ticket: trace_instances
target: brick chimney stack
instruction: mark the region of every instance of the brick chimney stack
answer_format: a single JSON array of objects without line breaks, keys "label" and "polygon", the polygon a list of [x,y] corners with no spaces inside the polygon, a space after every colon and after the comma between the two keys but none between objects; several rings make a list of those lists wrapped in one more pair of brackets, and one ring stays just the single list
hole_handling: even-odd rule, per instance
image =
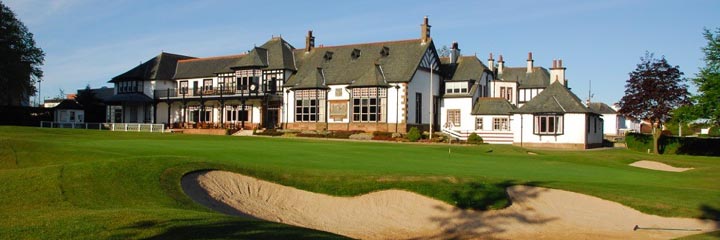
[{"label": "brick chimney stack", "polygon": [[421,41],[424,45],[424,43],[428,43],[431,39],[430,30],[431,26],[429,25],[429,21],[427,15],[426,17],[425,15],[423,24],[421,26]]},{"label": "brick chimney stack", "polygon": [[495,68],[495,63],[493,58],[493,54],[491,52],[489,55],[488,63],[488,67],[491,72],[494,72]]},{"label": "brick chimney stack", "polygon": [[562,84],[565,85],[567,84],[567,80],[565,78],[565,74],[566,68],[562,65],[562,61],[563,60],[559,59],[557,60],[553,60],[552,68],[550,68],[551,82],[558,81]]},{"label": "brick chimney stack", "polygon": [[532,57],[532,52],[528,52],[527,67],[527,73],[532,73],[533,71],[533,63],[534,61]]},{"label": "brick chimney stack", "polygon": [[309,30],[306,37],[306,49],[305,47],[306,52],[310,52],[315,46],[315,38],[312,34],[312,30]]}]

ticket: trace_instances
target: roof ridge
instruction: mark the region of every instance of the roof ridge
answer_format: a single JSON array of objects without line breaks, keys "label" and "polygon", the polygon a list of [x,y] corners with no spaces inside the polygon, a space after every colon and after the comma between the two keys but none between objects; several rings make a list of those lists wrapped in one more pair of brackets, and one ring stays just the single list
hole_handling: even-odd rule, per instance
[{"label": "roof ridge", "polygon": [[239,57],[247,55],[248,54],[244,53],[242,54],[227,55],[221,56],[215,56],[211,57],[199,58],[186,59],[178,60],[178,62],[188,62],[197,61],[212,60],[217,59],[228,58]]},{"label": "roof ridge", "polygon": [[418,41],[421,39],[405,39],[403,40],[396,40],[386,41],[376,42],[362,43],[358,43],[342,45],[337,45],[325,46],[317,47],[314,49],[328,48],[347,47],[353,46],[368,45],[380,44],[393,43],[398,43],[407,42]]}]

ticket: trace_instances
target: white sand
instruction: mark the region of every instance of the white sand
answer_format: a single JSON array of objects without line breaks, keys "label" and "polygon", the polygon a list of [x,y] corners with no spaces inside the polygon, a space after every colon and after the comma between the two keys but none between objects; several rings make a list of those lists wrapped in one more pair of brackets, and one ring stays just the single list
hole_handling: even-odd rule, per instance
[{"label": "white sand", "polygon": [[642,160],[641,161],[637,161],[630,164],[629,165],[631,166],[648,169],[661,171],[676,172],[682,172],[693,169],[694,168],[680,168],[671,166],[664,163],[654,161]]},{"label": "white sand", "polygon": [[[464,239],[482,238],[513,239],[668,239],[720,229],[720,222],[685,218],[671,218],[648,215],[617,203],[586,195],[561,190],[524,186],[515,186],[507,189],[513,204],[506,209],[480,212],[459,209],[444,202],[407,191],[397,190],[385,190],[354,197],[337,197],[300,190],[230,172],[218,171],[191,173],[182,178],[182,187],[189,197],[206,206],[224,213],[249,215],[266,220],[321,230],[360,239],[445,239],[454,237]],[[683,231],[633,230],[634,225],[645,227],[702,229],[700,231]]]}]

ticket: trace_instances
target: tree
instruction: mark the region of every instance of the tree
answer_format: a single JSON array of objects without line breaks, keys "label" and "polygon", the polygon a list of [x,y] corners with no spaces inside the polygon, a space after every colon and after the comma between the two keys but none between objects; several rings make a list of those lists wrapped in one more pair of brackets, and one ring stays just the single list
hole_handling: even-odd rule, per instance
[{"label": "tree", "polygon": [[450,49],[445,45],[444,45],[439,49],[438,50],[438,56],[441,57],[449,57],[450,55]]},{"label": "tree", "polygon": [[84,90],[79,90],[75,98],[75,99],[79,104],[83,106],[85,121],[88,122],[105,122],[106,118],[105,106],[102,101],[102,100],[97,97],[94,92],[88,84]]},{"label": "tree", "polygon": [[653,54],[646,52],[645,56],[641,57],[641,61],[633,72],[629,73],[629,78],[625,86],[625,94],[619,102],[620,107],[619,112],[627,116],[637,119],[650,121],[652,128],[654,153],[659,153],[658,143],[661,132],[659,129],[671,116],[671,112],[676,108],[690,103],[688,97],[687,85],[682,77],[683,73],[679,70],[679,66],[671,66],[663,56],[661,59],[654,58]]},{"label": "tree", "polygon": [[41,79],[43,73],[40,67],[44,61],[44,53],[40,48],[36,47],[33,39],[33,35],[22,22],[17,19],[15,15],[7,6],[0,2],[0,105],[18,105],[30,96],[34,95],[36,91],[34,84]]},{"label": "tree", "polygon": [[693,108],[692,113],[698,118],[707,118],[715,126],[720,126],[720,28],[716,28],[714,35],[710,30],[706,29],[703,35],[708,42],[706,46],[702,48],[704,55],[705,65],[693,80],[698,89],[698,95],[691,97],[696,103]]}]

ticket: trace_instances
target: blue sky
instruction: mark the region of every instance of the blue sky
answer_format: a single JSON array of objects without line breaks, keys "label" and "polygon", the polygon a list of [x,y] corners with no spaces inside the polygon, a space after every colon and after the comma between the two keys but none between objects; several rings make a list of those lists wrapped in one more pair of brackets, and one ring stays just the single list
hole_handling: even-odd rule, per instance
[{"label": "blue sky", "polygon": [[615,103],[623,96],[625,82],[646,50],[666,57],[670,64],[680,66],[686,77],[694,77],[703,62],[701,49],[706,43],[702,36],[703,28],[720,28],[720,1],[709,0],[675,1],[614,0],[594,1],[354,1],[173,1],[7,0],[3,3],[10,7],[34,34],[37,45],[46,52],[42,97],[58,96],[61,87],[68,94],[89,85],[93,87],[109,86],[107,81],[163,51],[199,57],[239,54],[279,34],[296,47],[303,47],[306,31],[313,29],[317,44],[334,45],[419,38],[422,16],[429,16],[434,41],[438,48],[457,40],[464,56],[475,54],[486,64],[489,52],[504,55],[507,66],[524,66],[527,53],[532,50],[536,65],[550,67],[553,58],[563,58],[570,86],[581,99],[587,98],[589,84],[592,80],[593,101]]}]

